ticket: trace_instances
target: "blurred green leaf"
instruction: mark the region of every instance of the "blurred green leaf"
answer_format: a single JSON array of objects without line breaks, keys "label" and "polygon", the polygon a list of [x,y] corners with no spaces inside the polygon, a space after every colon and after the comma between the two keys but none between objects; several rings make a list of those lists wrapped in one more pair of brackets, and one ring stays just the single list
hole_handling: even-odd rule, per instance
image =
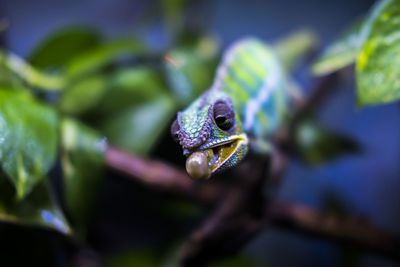
[{"label": "blurred green leaf", "polygon": [[87,27],[76,26],[59,29],[50,35],[39,44],[30,55],[29,60],[30,63],[37,68],[42,69],[49,68],[60,68],[67,62],[74,57],[78,55],[93,49],[100,44],[100,36],[96,31]]},{"label": "blurred green leaf", "polygon": [[219,58],[219,44],[216,39],[210,36],[204,36],[206,37],[199,38],[193,45],[180,47],[170,50],[165,57],[166,78],[169,86],[173,91],[177,100],[181,106],[185,106],[188,104],[205,90],[211,86]]},{"label": "blurred green leaf", "polygon": [[358,102],[361,105],[367,105],[385,103],[400,99],[400,5],[400,0],[382,0],[374,8],[371,15],[362,30],[363,35],[365,38],[361,51],[357,59],[356,67],[356,71]]},{"label": "blurred green leaf", "polygon": [[15,197],[15,191],[3,175],[0,175],[0,220],[19,224],[34,225],[52,228],[65,234],[71,234],[71,230],[59,207],[56,203],[53,197],[46,178],[46,176],[42,180],[26,198],[22,200],[17,200]]},{"label": "blurred green leaf", "polygon": [[316,120],[309,116],[306,116],[299,119],[294,126],[294,146],[297,151],[303,160],[310,164],[320,164],[337,158],[345,155],[359,153],[361,149],[358,143],[348,137],[330,130],[320,125]]},{"label": "blurred green leaf", "polygon": [[279,58],[282,65],[287,72],[290,72],[305,55],[313,49],[317,45],[318,41],[316,34],[312,31],[308,29],[304,29],[302,30],[296,31],[280,39],[275,43],[273,47]]},{"label": "blurred green leaf", "polygon": [[60,90],[65,86],[66,81],[62,75],[51,75],[44,72],[39,71],[30,65],[21,58],[14,54],[0,50],[0,67],[3,67],[11,71],[17,75],[20,78],[26,82],[31,86],[36,87],[43,90],[55,91]]},{"label": "blurred green leaf", "polygon": [[[31,86],[43,90],[60,90],[75,81],[80,77],[84,77],[97,71],[103,67],[107,66],[119,59],[121,59],[128,55],[132,57],[143,54],[145,50],[144,46],[139,40],[123,39],[99,45],[98,45],[91,49],[82,51],[78,55],[72,57],[73,54],[71,50],[70,55],[64,55],[72,58],[66,62],[63,62],[66,66],[64,70],[56,74],[50,74],[44,71],[40,71],[35,68],[26,62],[21,58],[11,53],[3,51],[0,51],[0,67],[3,67],[9,70]],[[42,63],[45,64],[50,64],[49,61]],[[63,54],[63,51],[58,51],[58,53]],[[52,48],[57,49],[57,47]]]},{"label": "blurred green leaf", "polygon": [[16,89],[21,89],[26,90],[26,88],[24,88],[22,81],[16,76],[14,74],[11,70],[5,67],[0,65],[0,88],[11,88],[15,90]]},{"label": "blurred green leaf", "polygon": [[0,157],[1,167],[15,186],[18,198],[21,199],[26,196],[48,171],[53,164],[56,156],[57,148],[57,134],[58,120],[56,112],[51,108],[35,100],[31,95],[24,91],[13,91],[4,89],[0,89]]},{"label": "blurred green leaf", "polygon": [[97,194],[103,179],[104,162],[105,138],[100,136],[93,130],[77,122],[70,119],[63,119],[61,124],[62,144],[62,157],[61,161],[64,177],[64,195],[66,208],[78,230],[83,234],[84,229],[96,200]]},{"label": "blurred green leaf", "polygon": [[158,72],[148,67],[133,67],[129,68],[124,68],[116,70],[114,73],[110,74],[110,79],[108,88],[95,108],[95,113],[99,116],[108,116],[108,115],[122,110],[131,106],[136,105],[151,100],[155,98],[164,91],[166,91],[165,85],[162,80],[162,78]]},{"label": "blurred green leaf", "polygon": [[120,39],[122,40],[117,40],[103,44],[93,49],[81,54],[68,62],[67,67],[67,77],[72,78],[81,77],[94,72],[103,67],[113,62],[119,58],[123,58],[127,56],[136,56],[145,52],[145,46],[139,40],[129,39]]},{"label": "blurred green leaf", "polygon": [[351,64],[355,62],[360,51],[360,48],[362,44],[362,40],[360,30],[364,22],[364,19],[359,19],[354,23],[331,44],[325,49],[322,54],[318,59],[312,66],[312,72],[316,75],[324,75],[338,70]]},{"label": "blurred green leaf", "polygon": [[107,81],[105,77],[101,75],[95,75],[78,81],[73,85],[65,90],[63,92],[62,96],[59,101],[59,108],[64,112],[71,114],[79,114],[86,111],[96,105],[100,100],[107,88]]},{"label": "blurred green leaf", "polygon": [[[122,59],[127,56],[132,56],[130,57],[141,55],[145,52],[145,47],[139,40],[127,39],[121,39],[114,41],[99,45],[83,51],[75,56],[74,57],[72,52],[67,56],[71,56],[71,59],[63,63],[66,65],[65,70],[56,74],[51,74],[38,70],[26,62],[21,58],[9,52],[0,51],[0,65],[10,70],[31,86],[44,90],[60,90],[73,81],[80,77],[84,77],[95,72],[104,67],[109,65],[119,59]],[[58,51],[58,53],[63,54],[63,51]],[[45,64],[50,64],[49,61]],[[57,49],[57,47],[52,48]]]},{"label": "blurred green leaf", "polygon": [[141,105],[128,108],[127,109],[115,114],[107,119],[102,126],[103,131],[111,143],[139,155],[146,155],[152,149],[161,133],[168,127],[171,120],[175,113],[175,103],[171,97],[165,94],[162,94],[155,99]]}]

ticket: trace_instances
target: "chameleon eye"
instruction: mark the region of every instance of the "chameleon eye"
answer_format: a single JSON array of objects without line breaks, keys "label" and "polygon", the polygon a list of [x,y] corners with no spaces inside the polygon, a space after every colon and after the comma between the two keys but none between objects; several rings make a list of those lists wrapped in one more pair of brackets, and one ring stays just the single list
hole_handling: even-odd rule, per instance
[{"label": "chameleon eye", "polygon": [[177,142],[179,141],[179,134],[180,128],[178,123],[176,119],[172,124],[170,129],[172,138]]},{"label": "chameleon eye", "polygon": [[218,127],[223,130],[226,131],[230,130],[234,125],[235,120],[235,116],[233,111],[231,107],[223,101],[220,101],[215,103],[213,109],[214,119]]}]

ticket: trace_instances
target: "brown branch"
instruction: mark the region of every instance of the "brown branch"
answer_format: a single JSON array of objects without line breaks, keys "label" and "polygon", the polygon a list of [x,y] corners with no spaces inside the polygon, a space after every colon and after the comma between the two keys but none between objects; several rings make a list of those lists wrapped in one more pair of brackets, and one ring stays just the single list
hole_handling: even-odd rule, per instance
[{"label": "brown branch", "polygon": [[205,181],[194,181],[183,171],[173,167],[160,161],[147,159],[130,154],[109,146],[108,146],[105,154],[105,158],[107,166],[113,169],[121,172],[127,175],[132,180],[156,190],[168,193],[207,204],[211,204],[215,203],[224,195],[228,189],[218,184],[212,183]]},{"label": "brown branch", "polygon": [[337,85],[339,74],[335,72],[330,74],[329,74],[318,79],[316,81],[311,89],[310,95],[307,98],[300,107],[297,113],[301,114],[304,110],[315,109],[322,105],[322,104],[333,91]]},{"label": "brown branch", "polygon": [[[183,263],[187,266],[192,266],[196,264],[204,264],[214,260],[235,254],[258,233],[271,226],[275,226],[313,237],[326,238],[341,244],[350,244],[361,250],[371,251],[395,259],[400,259],[400,237],[377,228],[363,220],[348,216],[344,217],[333,214],[320,212],[302,205],[263,200],[262,191],[258,181],[254,178],[248,182],[246,187],[241,186],[235,189],[218,205],[216,209],[204,223],[184,244],[181,255]],[[260,179],[265,172],[262,168],[263,164],[252,159],[247,165],[241,166],[237,172],[237,177],[245,177],[249,174]],[[272,174],[268,180],[275,180],[274,176],[279,176],[287,164],[281,164]]]},{"label": "brown branch", "polygon": [[180,256],[183,266],[202,266],[212,261],[233,255],[240,251],[244,245],[248,243],[252,238],[264,228],[263,221],[255,220],[251,213],[242,211],[249,209],[245,194],[240,190],[232,190],[228,196],[221,202],[206,220],[203,225],[196,230],[185,242],[180,252]]},{"label": "brown branch", "polygon": [[195,231],[185,243],[181,252],[182,263],[186,266],[202,265],[211,261],[235,254],[257,234],[269,227],[273,226],[303,234],[309,237],[326,238],[341,245],[352,245],[358,249],[382,255],[393,259],[400,260],[400,237],[377,228],[365,221],[349,216],[343,217],[327,213],[323,213],[303,205],[287,203],[273,202],[265,207],[265,212],[261,217],[255,216],[248,212],[249,204],[244,195],[239,192],[232,192],[217,208],[199,229]]},{"label": "brown branch", "polygon": [[[182,248],[180,256],[184,266],[202,266],[212,261],[235,254],[263,228],[263,220],[260,220],[262,213],[260,213],[266,201],[263,196],[262,191],[264,181],[263,176],[269,168],[269,164],[266,161],[255,158],[245,162],[241,165],[235,173],[235,178],[239,179],[246,176],[246,179],[239,180],[240,184],[235,188],[230,190],[229,194],[217,205],[215,209],[202,225],[187,239]],[[277,174],[281,172],[276,171]]]},{"label": "brown branch", "polygon": [[350,244],[360,249],[380,254],[395,259],[400,260],[400,237],[377,228],[364,220],[358,219],[354,217],[346,216],[338,216],[334,214],[322,213],[314,209],[299,204],[274,202],[269,205],[265,212],[265,218],[267,225],[271,224],[275,226],[311,236],[322,238],[327,238],[342,244]]},{"label": "brown branch", "polygon": [[[316,237],[329,239],[344,244],[351,244],[361,249],[370,251],[400,260],[400,253],[399,248],[400,238],[377,228],[361,220],[351,217],[339,217],[335,215],[320,213],[316,210],[295,204],[285,204],[277,202],[272,202],[266,206],[256,207],[264,201],[254,191],[251,187],[255,182],[247,186],[242,184],[234,188],[224,188],[219,184],[211,182],[199,182],[191,180],[184,172],[160,161],[147,159],[128,154],[117,149],[109,147],[106,153],[106,161],[108,166],[125,174],[134,181],[154,189],[169,193],[206,204],[215,204],[217,208],[200,228],[189,239],[182,252],[182,256],[188,263],[205,255],[213,259],[235,253],[257,233],[272,225]],[[218,246],[219,255],[210,254],[210,248]],[[248,171],[244,170],[239,176]],[[256,212],[261,208],[261,213]]]}]

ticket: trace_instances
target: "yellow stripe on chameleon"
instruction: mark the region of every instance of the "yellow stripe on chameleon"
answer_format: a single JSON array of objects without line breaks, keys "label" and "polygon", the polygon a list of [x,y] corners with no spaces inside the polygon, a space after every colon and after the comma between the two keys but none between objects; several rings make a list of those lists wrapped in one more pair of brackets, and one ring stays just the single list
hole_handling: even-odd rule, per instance
[{"label": "yellow stripe on chameleon", "polygon": [[267,46],[261,45],[263,44],[256,43],[256,44],[250,47],[247,52],[252,55],[252,58],[258,59],[257,61],[261,68],[271,70],[269,71],[276,72],[272,70],[274,69],[280,69],[280,67],[277,59],[275,54],[273,53],[272,49]]},{"label": "yellow stripe on chameleon", "polygon": [[[253,85],[245,90],[249,89],[250,93],[250,94],[254,94],[258,92],[262,86],[265,81],[265,78],[267,74],[266,69],[267,68],[264,68],[256,62],[255,62],[250,58],[246,59],[246,56],[248,56],[248,51],[244,50],[243,50],[241,51],[240,51],[236,58],[238,58],[234,61],[240,66],[241,71],[245,72],[246,75],[249,76],[252,81],[254,81],[254,85]],[[263,76],[260,76],[261,72],[264,72]]]},{"label": "yellow stripe on chameleon", "polygon": [[[249,98],[249,97],[240,85],[237,84],[230,76],[231,75],[228,75],[224,77],[224,85],[225,83],[228,88],[224,88],[230,95],[234,95],[238,97],[234,97],[232,100],[236,100],[234,98],[239,99],[240,99],[241,102],[247,102]],[[228,92],[231,90],[233,90],[232,92]]]},{"label": "yellow stripe on chameleon", "polygon": [[246,83],[247,87],[246,89],[257,90],[260,88],[257,88],[257,81],[252,77],[249,74],[243,67],[238,60],[234,60],[231,67],[235,74],[235,76],[239,77],[242,82]]},{"label": "yellow stripe on chameleon", "polygon": [[244,65],[243,68],[245,69],[249,69],[256,73],[256,75],[258,75],[260,79],[264,80],[265,77],[267,73],[266,72],[265,68],[262,67],[258,62],[254,60],[254,58],[249,56],[247,52],[245,53],[241,53],[239,56],[243,63],[247,65]]}]

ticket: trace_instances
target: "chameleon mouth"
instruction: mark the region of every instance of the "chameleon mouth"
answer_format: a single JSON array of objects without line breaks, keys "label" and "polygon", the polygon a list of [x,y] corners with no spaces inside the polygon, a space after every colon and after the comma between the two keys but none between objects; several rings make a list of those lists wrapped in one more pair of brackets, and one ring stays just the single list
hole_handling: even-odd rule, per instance
[{"label": "chameleon mouth", "polygon": [[248,140],[246,134],[237,135],[231,136],[225,140],[217,143],[206,144],[200,147],[200,149],[194,152],[189,155],[186,161],[186,169],[188,173],[192,178],[199,179],[207,179],[216,171],[227,161],[232,157],[243,144],[247,144]]}]

